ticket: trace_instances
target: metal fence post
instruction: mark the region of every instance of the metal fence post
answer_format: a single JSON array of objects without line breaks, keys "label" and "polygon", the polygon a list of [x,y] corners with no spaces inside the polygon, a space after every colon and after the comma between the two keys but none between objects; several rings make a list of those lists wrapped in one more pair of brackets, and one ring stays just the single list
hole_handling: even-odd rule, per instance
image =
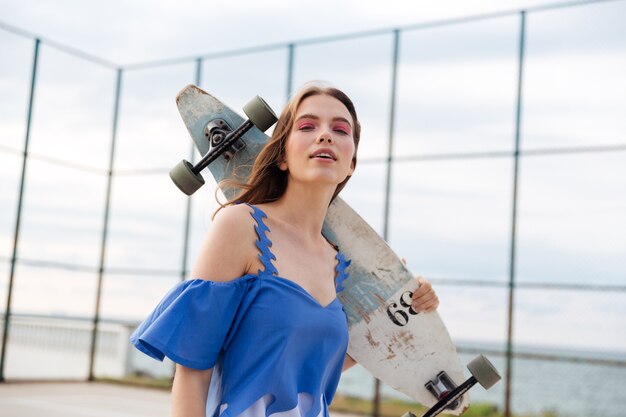
[{"label": "metal fence post", "polygon": [[5,381],[4,371],[6,359],[6,351],[8,342],[11,311],[11,306],[17,256],[23,199],[25,184],[25,180],[32,120],[35,88],[39,55],[40,39],[36,37],[33,59],[32,72],[29,99],[25,140],[20,185],[18,197],[18,202],[15,226],[13,249],[12,254],[6,305],[4,319],[2,344],[0,356],[0,383]]},{"label": "metal fence post", "polygon": [[[395,113],[397,85],[397,77],[399,54],[400,30],[396,28],[393,32],[392,78],[391,82],[390,107],[389,120],[388,143],[386,162],[386,175],[384,208],[383,223],[383,239],[389,241],[389,221],[390,199],[393,156],[393,143],[395,124]],[[373,416],[380,417],[380,389],[381,387],[380,380],[376,379],[375,381]]]},{"label": "metal fence post", "polygon": [[286,98],[287,102],[290,99],[293,87],[293,69],[294,65],[295,45],[292,43],[288,45],[288,53],[287,76],[287,81],[286,92],[287,90]]},{"label": "metal fence post", "polygon": [[[183,242],[183,249],[181,271],[181,281],[184,281],[188,272],[188,260],[189,244],[191,220],[191,215],[192,197],[188,195],[186,202],[185,224]],[[195,85],[200,86],[201,82],[201,74],[203,59],[197,57],[196,62]],[[193,142],[190,145],[190,160],[192,164],[195,162],[195,148]]]},{"label": "metal fence post", "polygon": [[98,326],[100,319],[100,308],[103,278],[106,250],[108,230],[110,207],[114,160],[120,101],[121,86],[123,70],[120,67],[117,71],[115,100],[114,106],[111,143],[106,195],[102,235],[100,259],[99,263],[97,290],[95,312],[93,320],[92,338],[91,339],[88,380],[93,382],[94,378],[95,356],[96,350]]},{"label": "metal fence post", "polygon": [[516,118],[515,135],[514,168],[513,182],[512,221],[510,253],[510,261],[508,295],[508,317],[507,340],[505,382],[505,396],[504,413],[505,417],[511,417],[511,396],[512,374],[513,339],[513,322],[514,306],[515,284],[515,260],[518,194],[520,137],[521,123],[522,93],[523,65],[524,60],[525,34],[525,11],[520,11],[520,27],[517,90]]}]

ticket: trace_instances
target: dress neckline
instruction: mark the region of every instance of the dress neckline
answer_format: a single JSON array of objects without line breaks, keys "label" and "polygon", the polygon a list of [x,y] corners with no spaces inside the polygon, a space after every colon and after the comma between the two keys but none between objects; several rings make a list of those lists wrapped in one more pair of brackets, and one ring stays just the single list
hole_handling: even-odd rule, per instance
[{"label": "dress neckline", "polygon": [[316,298],[308,291],[298,283],[288,278],[283,277],[278,275],[274,275],[269,279],[278,279],[283,281],[289,285],[293,287],[300,293],[302,293],[308,298],[315,302],[317,305],[323,309],[327,309],[337,302],[339,300],[337,294],[335,294],[334,298],[329,302],[325,305],[322,305],[320,301]]},{"label": "dress neckline", "polygon": [[272,278],[277,278],[288,283],[295,289],[304,294],[322,308],[327,309],[338,301],[337,293],[343,290],[342,283],[347,277],[345,270],[349,263],[336,245],[334,245],[324,237],[329,244],[337,251],[335,258],[337,262],[334,268],[334,274],[333,281],[335,285],[335,296],[331,301],[324,305],[298,282],[280,275],[276,267],[272,261],[277,259],[270,249],[272,242],[267,235],[270,230],[263,220],[268,217],[266,213],[255,205],[245,203],[254,211],[250,214],[258,224],[254,227],[257,234],[257,240],[256,245],[260,253],[258,255],[264,267],[263,271],[259,270],[257,274],[259,277],[268,275]]}]

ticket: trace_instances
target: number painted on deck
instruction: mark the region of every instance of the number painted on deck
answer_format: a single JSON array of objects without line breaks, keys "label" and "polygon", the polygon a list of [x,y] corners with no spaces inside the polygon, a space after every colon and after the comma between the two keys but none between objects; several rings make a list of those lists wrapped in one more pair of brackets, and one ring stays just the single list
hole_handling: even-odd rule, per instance
[{"label": "number painted on deck", "polygon": [[[413,292],[407,291],[400,296],[399,303],[402,307],[398,307],[398,303],[395,302],[389,305],[387,309],[387,312],[392,322],[397,325],[402,327],[408,324],[410,315],[416,315],[420,313],[413,309],[411,305]],[[408,310],[408,315],[405,310]],[[408,301],[406,300],[408,295]]]}]

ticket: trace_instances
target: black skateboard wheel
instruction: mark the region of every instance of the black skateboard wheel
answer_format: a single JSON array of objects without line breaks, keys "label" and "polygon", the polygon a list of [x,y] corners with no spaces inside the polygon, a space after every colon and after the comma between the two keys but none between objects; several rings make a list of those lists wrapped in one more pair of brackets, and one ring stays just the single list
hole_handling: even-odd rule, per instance
[{"label": "black skateboard wheel", "polygon": [[203,186],[205,182],[201,175],[193,172],[193,166],[189,161],[183,160],[175,166],[170,172],[170,177],[174,183],[181,191],[190,196]]},{"label": "black skateboard wheel", "polygon": [[479,355],[470,362],[467,366],[472,375],[473,375],[483,388],[487,389],[491,388],[494,384],[498,382],[501,378],[497,370],[485,356]]},{"label": "black skateboard wheel", "polygon": [[264,132],[272,126],[277,121],[277,117],[270,107],[259,95],[250,100],[243,108],[244,113],[248,116],[249,120],[260,130]]}]

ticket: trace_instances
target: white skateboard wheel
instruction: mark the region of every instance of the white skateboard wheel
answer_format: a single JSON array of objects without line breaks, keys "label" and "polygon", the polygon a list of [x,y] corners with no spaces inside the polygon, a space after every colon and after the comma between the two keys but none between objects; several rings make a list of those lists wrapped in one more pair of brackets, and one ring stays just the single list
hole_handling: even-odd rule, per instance
[{"label": "white skateboard wheel", "polygon": [[250,100],[243,108],[244,113],[248,116],[249,120],[260,130],[263,132],[270,128],[277,121],[277,117],[270,107],[259,95]]},{"label": "white skateboard wheel", "polygon": [[199,188],[203,186],[205,182],[201,175],[193,172],[193,166],[189,161],[183,160],[175,166],[170,172],[170,177],[174,183],[181,191],[190,196],[196,192]]},{"label": "white skateboard wheel", "polygon": [[486,390],[490,388],[501,379],[501,377],[497,370],[485,356],[479,355],[470,362],[467,366],[472,375],[473,375],[480,384]]}]

